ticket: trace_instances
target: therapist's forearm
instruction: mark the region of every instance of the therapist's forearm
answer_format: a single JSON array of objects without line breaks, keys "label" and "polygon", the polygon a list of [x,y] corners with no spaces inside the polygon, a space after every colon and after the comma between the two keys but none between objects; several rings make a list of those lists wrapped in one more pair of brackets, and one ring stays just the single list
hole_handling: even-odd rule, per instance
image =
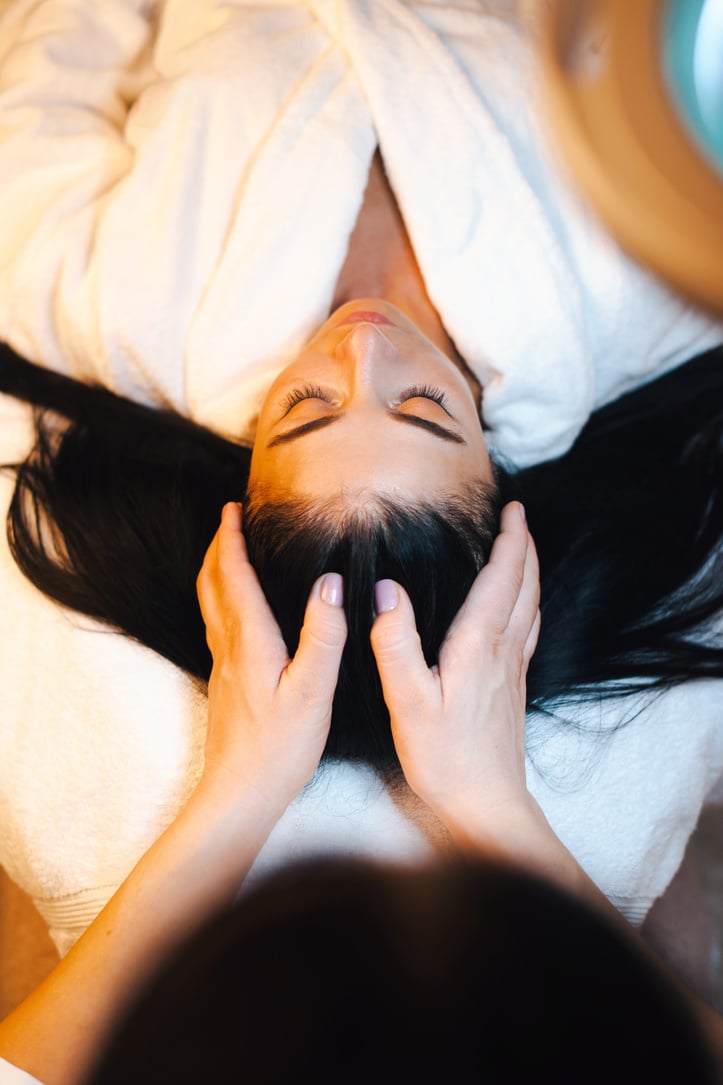
[{"label": "therapist's forearm", "polygon": [[213,789],[199,786],[185,809],[142,858],[115,895],[67,955],[40,986],[0,1024],[0,1055],[50,1085],[74,1085],[93,1057],[116,1018],[120,1004],[167,950],[210,911],[233,898],[284,807],[257,796],[243,804]]}]

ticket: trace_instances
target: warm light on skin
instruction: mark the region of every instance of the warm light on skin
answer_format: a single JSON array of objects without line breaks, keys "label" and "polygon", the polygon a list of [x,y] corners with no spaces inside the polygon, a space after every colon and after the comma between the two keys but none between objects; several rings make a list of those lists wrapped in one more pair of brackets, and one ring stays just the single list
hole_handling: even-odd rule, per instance
[{"label": "warm light on skin", "polygon": [[[379,299],[362,298],[349,302],[335,311],[298,356],[275,380],[264,402],[259,419],[251,465],[250,482],[321,500],[343,493],[352,496],[366,491],[414,499],[457,490],[466,483],[493,478],[473,390],[464,373],[395,306]],[[386,317],[392,324],[344,323],[351,315],[368,310]],[[407,399],[410,390],[425,386],[444,395],[443,405],[419,394]],[[315,395],[292,404],[290,397],[309,388]]]}]

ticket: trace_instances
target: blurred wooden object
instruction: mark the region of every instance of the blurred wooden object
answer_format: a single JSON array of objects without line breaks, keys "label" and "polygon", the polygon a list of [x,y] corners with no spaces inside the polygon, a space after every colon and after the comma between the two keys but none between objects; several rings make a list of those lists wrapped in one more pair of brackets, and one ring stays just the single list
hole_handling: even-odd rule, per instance
[{"label": "blurred wooden object", "polygon": [[[678,291],[719,318],[723,313],[723,170],[700,147],[673,96],[666,78],[664,45],[670,32],[668,6],[657,0],[547,0],[538,45],[542,86],[552,141],[581,192],[621,244],[638,260]],[[694,13],[694,0],[679,0]]]}]

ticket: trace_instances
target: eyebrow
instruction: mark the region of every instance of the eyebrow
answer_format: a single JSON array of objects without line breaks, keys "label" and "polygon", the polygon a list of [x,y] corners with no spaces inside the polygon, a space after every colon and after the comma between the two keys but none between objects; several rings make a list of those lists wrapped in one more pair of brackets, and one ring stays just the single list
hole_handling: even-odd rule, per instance
[{"label": "eyebrow", "polygon": [[[465,439],[456,432],[427,419],[408,413],[391,413],[390,417],[397,421],[424,429],[440,439],[466,445]],[[332,424],[340,419],[342,414],[324,416],[307,422],[274,437],[267,443],[267,448],[291,442],[315,430],[323,428]]]}]

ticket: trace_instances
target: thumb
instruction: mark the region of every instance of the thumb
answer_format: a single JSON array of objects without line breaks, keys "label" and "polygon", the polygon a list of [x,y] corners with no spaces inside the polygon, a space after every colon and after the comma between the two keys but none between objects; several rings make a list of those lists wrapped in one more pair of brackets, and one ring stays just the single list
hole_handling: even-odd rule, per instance
[{"label": "thumb", "polygon": [[331,703],[337,683],[339,669],[347,634],[346,618],[343,608],[343,580],[339,573],[327,573],[316,581],[309,596],[297,651],[286,672],[287,678],[307,702],[318,700]]},{"label": "thumb", "polygon": [[402,587],[390,580],[381,580],[376,586],[377,615],[371,628],[370,639],[380,677],[384,698],[391,715],[398,718],[413,712],[429,697],[430,687],[437,681],[425,662],[411,601]]}]

